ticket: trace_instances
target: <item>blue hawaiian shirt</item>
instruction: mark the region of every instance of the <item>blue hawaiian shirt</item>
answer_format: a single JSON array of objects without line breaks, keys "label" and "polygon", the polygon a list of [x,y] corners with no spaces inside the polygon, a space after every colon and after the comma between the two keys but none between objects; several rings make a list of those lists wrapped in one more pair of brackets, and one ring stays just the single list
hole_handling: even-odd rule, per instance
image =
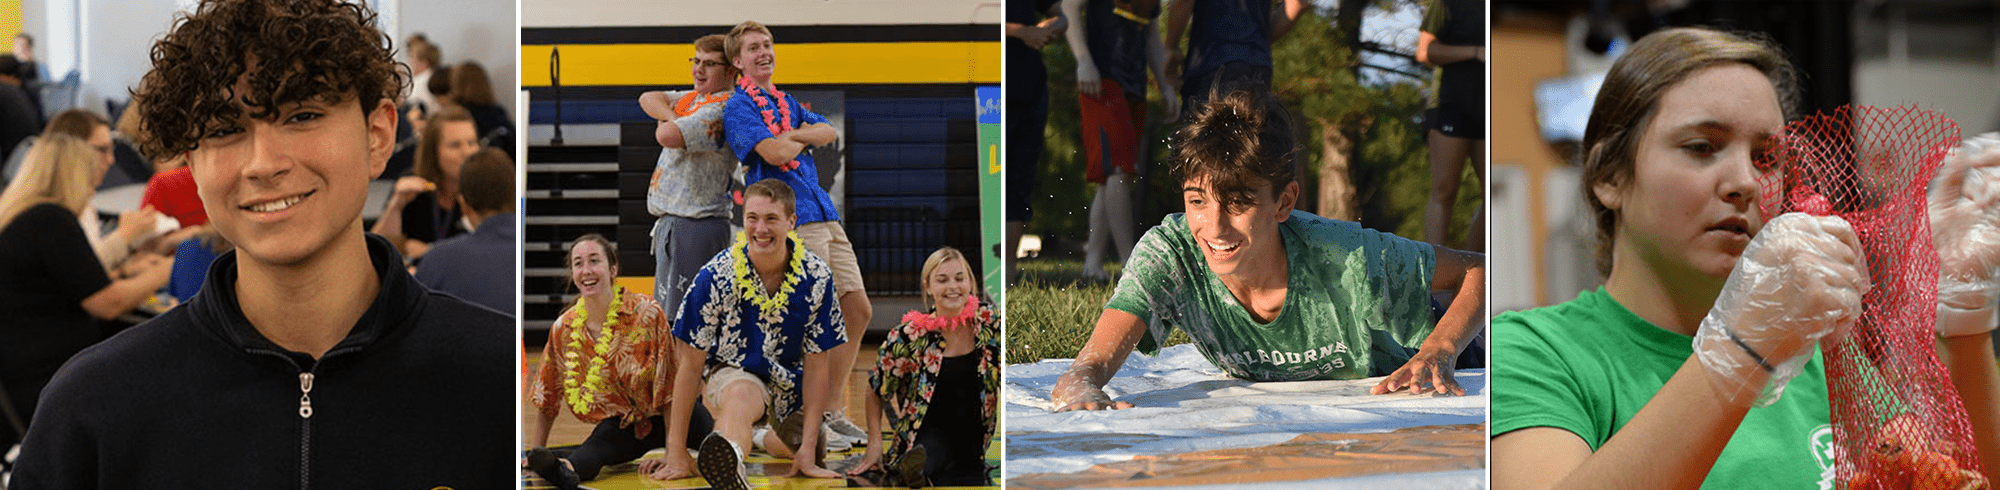
[{"label": "blue hawaiian shirt", "polygon": [[[848,341],[845,326],[836,296],[830,267],[817,256],[806,251],[803,261],[786,273],[799,279],[787,301],[766,312],[749,295],[763,295],[762,288],[747,292],[738,287],[736,267],[739,255],[747,257],[747,244],[740,241],[719,254],[701,268],[674,318],[672,335],[707,353],[707,366],[725,365],[739,368],[764,380],[771,392],[779,420],[803,410],[802,387],[805,354],[825,352]],[[801,243],[787,239],[791,247],[803,247]],[[754,269],[745,264],[747,274],[755,275]]]},{"label": "blue hawaiian shirt", "polygon": [[[751,184],[767,178],[776,178],[790,186],[795,193],[797,225],[826,221],[839,221],[840,217],[829,195],[819,187],[818,170],[810,153],[802,151],[797,158],[801,165],[789,172],[767,162],[754,151],[757,144],[775,136],[765,121],[755,99],[739,86],[725,106],[725,137],[736,156],[746,167],[745,182]],[[808,111],[790,94],[783,94],[781,103],[789,107],[795,119],[794,128],[828,121],[821,115]],[[780,114],[771,94],[760,91],[762,101],[772,108],[774,121]]]}]

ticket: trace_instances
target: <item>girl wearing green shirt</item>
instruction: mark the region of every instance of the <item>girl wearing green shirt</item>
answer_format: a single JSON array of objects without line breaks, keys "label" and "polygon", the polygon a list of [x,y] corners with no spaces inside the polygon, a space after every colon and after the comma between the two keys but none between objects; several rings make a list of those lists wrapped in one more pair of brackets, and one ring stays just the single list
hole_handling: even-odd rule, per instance
[{"label": "girl wearing green shirt", "polygon": [[[1492,480],[1495,488],[1835,488],[1834,454],[1824,370],[1815,343],[1837,340],[1861,313],[1860,296],[1869,288],[1864,253],[1848,223],[1838,218],[1788,214],[1767,220],[1758,213],[1759,176],[1774,170],[1753,159],[1784,126],[1795,100],[1792,68],[1778,49],[1761,40],[1696,27],[1658,31],[1634,43],[1609,72],[1598,94],[1583,142],[1583,185],[1600,232],[1599,269],[1607,274],[1604,287],[1567,303],[1494,317]],[[1937,248],[1971,248],[1989,261],[1945,261],[1943,275],[1983,268],[1984,318],[1947,322],[1946,308],[1940,308],[1941,352],[1966,403],[1981,450],[1993,455],[2000,412],[2000,380],[1988,334],[1992,329],[1992,259],[2000,257],[2000,243],[1938,236]],[[2000,208],[1972,206],[1968,192],[1949,195],[1933,184],[1932,227],[1938,231],[2000,224]],[[1941,173],[1962,180],[1972,159],[1956,158]],[[1990,152],[1976,166],[2000,165]]]}]

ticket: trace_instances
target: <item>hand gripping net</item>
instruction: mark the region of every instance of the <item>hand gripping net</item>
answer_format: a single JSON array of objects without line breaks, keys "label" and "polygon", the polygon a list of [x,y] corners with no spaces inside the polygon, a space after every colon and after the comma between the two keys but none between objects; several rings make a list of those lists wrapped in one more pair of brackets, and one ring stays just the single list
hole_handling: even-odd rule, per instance
[{"label": "hand gripping net", "polygon": [[1937,113],[1915,108],[1842,107],[1829,114],[1816,115],[1787,126],[1764,151],[1764,163],[1773,167],[1761,177],[1760,210],[1766,218],[1791,211],[1842,217],[1852,225],[1865,251],[1872,287],[1863,297],[1863,313],[1849,336],[1837,343],[1822,345],[1828,380],[1838,487],[1850,490],[1955,489],[1987,488],[1964,407],[1934,349],[1938,259],[1928,222],[1926,187],[1949,151],[1960,141],[1957,124]]}]

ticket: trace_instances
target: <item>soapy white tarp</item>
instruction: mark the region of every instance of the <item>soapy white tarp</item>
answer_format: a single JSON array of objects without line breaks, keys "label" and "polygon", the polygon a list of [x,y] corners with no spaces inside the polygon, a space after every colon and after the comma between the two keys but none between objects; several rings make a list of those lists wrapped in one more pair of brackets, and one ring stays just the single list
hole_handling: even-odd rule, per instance
[{"label": "soapy white tarp", "polygon": [[[1201,356],[1192,344],[1164,348],[1156,358],[1134,352],[1105,389],[1113,399],[1132,402],[1136,408],[1115,411],[1054,413],[1048,392],[1072,360],[1060,359],[1005,366],[1003,426],[1006,434],[1005,478],[1038,473],[1077,473],[1098,464],[1127,461],[1138,455],[1162,455],[1207,450],[1262,447],[1283,443],[1305,433],[1372,433],[1419,426],[1485,423],[1489,399],[1484,369],[1457,370],[1455,379],[1466,392],[1464,397],[1408,394],[1370,395],[1369,391],[1382,377],[1356,380],[1256,383],[1228,377]],[[1485,488],[1484,470],[1408,474],[1374,475],[1341,480],[1229,486],[1233,488],[1278,488],[1307,483],[1316,488],[1336,488],[1355,484],[1383,488]]]}]

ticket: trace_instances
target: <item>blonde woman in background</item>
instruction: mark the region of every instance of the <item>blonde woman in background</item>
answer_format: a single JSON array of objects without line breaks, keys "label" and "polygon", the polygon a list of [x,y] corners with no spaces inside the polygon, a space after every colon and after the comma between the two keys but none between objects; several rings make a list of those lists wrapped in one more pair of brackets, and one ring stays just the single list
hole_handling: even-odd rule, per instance
[{"label": "blonde woman in background", "polygon": [[[0,313],[0,366],[0,384],[6,388],[6,401],[27,424],[43,388],[68,357],[104,338],[96,320],[114,318],[138,306],[168,282],[173,259],[141,251],[130,260],[129,275],[113,278],[94,255],[78,218],[91,211],[88,204],[108,165],[85,141],[63,134],[42,135],[29,151],[23,170],[0,195]],[[20,434],[12,426],[0,427],[0,441],[10,445],[19,442]]]}]

